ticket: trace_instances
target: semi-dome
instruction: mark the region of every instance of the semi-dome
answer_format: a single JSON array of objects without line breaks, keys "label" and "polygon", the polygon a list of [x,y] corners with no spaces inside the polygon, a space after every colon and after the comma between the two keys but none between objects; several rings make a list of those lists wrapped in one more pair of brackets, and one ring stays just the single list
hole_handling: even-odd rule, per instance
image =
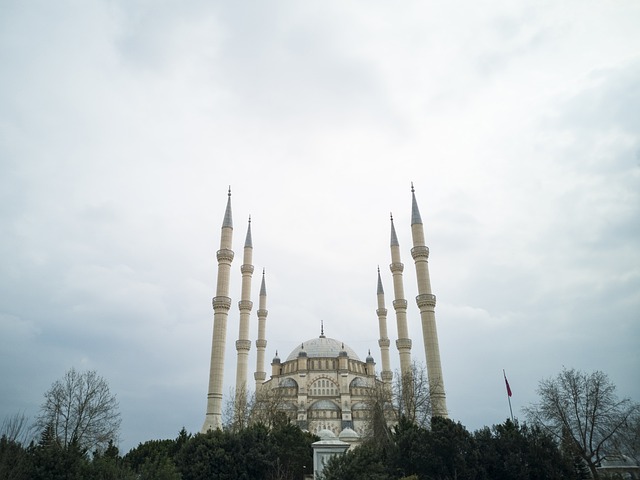
[{"label": "semi-dome", "polygon": [[309,410],[340,410],[340,407],[333,402],[329,400],[319,400],[315,402],[309,407]]},{"label": "semi-dome", "polygon": [[334,339],[323,336],[321,336],[303,342],[294,349],[287,358],[287,362],[297,358],[301,352],[305,352],[309,358],[327,357],[331,358],[338,357],[338,354],[342,351],[346,351],[351,359],[360,360],[354,350],[342,342]]}]

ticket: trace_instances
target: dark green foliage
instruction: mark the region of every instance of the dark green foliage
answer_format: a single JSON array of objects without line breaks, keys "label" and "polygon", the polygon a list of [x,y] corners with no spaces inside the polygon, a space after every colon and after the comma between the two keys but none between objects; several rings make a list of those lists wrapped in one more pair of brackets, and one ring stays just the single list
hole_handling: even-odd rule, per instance
[{"label": "dark green foliage", "polygon": [[166,458],[173,459],[179,450],[176,446],[176,440],[167,439],[165,440],[151,440],[140,444],[125,455],[124,460],[129,467],[134,471],[138,472],[143,465],[150,463],[157,463],[162,459]]},{"label": "dark green foliage", "polygon": [[8,439],[3,435],[0,439],[0,479],[23,480],[30,480],[31,466],[31,459],[20,443]]},{"label": "dark green foliage", "polygon": [[185,443],[176,458],[176,465],[184,480],[225,479],[251,480],[292,479],[301,478],[305,466],[309,472],[313,463],[311,443],[318,438],[302,431],[298,427],[287,422],[277,422],[271,430],[262,425],[254,425],[236,432],[222,431],[218,430],[196,435]]},{"label": "dark green foliage", "polygon": [[110,440],[103,454],[98,450],[93,453],[93,458],[89,465],[87,470],[91,473],[87,478],[94,480],[135,480],[136,476],[128,467],[120,456],[118,448]]},{"label": "dark green foliage", "polygon": [[577,479],[571,459],[563,455],[553,438],[538,428],[519,425],[508,420],[504,424],[482,429],[472,435],[459,423],[437,417],[432,420],[431,429],[425,429],[403,418],[394,429],[391,443],[385,446],[369,441],[343,456],[332,459],[323,472],[325,480],[353,479],[358,480],[396,480],[404,478],[419,480],[498,480]]},{"label": "dark green foliage", "polygon": [[[74,442],[64,448],[50,429],[44,428],[39,443],[25,447],[4,437],[0,438],[0,480],[205,480],[297,480],[314,469],[311,444],[319,439],[283,419],[270,426],[254,425],[235,432],[216,431],[190,436],[183,428],[176,439],[145,441],[122,458],[112,442],[103,451],[97,450],[90,456]],[[582,473],[590,474],[586,465],[581,473],[574,467],[575,453],[566,447],[560,448],[555,439],[547,431],[508,420],[491,428],[486,427],[471,435],[460,423],[441,418],[433,418],[430,428],[422,428],[403,417],[390,433],[388,442],[367,441],[343,456],[331,458],[324,471],[324,480],[520,480],[555,479],[579,480]]]},{"label": "dark green foliage", "polygon": [[520,425],[507,419],[504,424],[496,425],[491,429],[485,428],[476,432],[475,439],[478,446],[484,478],[527,479],[568,479],[575,478],[572,459],[563,455],[554,439],[547,433],[536,427],[530,427],[525,424]]},{"label": "dark green foliage", "polygon": [[89,461],[86,456],[86,451],[82,449],[78,446],[77,442],[73,441],[65,447],[61,446],[58,442],[52,439],[45,430],[39,444],[31,448],[31,452],[33,466],[31,476],[32,480],[81,480],[85,478],[89,478]]},{"label": "dark green foliage", "polygon": [[347,452],[344,456],[336,456],[331,458],[325,467],[323,474],[324,480],[338,480],[342,479],[359,480],[385,480],[398,477],[393,477],[388,473],[389,469],[386,459],[386,453],[380,445],[372,441],[367,441],[359,447]]},{"label": "dark green foliage", "polygon": [[416,474],[418,478],[457,479],[476,479],[477,467],[477,452],[473,438],[463,426],[450,420],[437,417],[433,417],[430,430],[412,424],[405,419],[400,421],[394,432],[395,449],[391,449],[390,462],[395,468],[390,472],[397,478]]},{"label": "dark green foliage", "polygon": [[307,432],[303,432],[298,426],[292,424],[285,418],[281,418],[280,421],[275,422],[269,436],[271,442],[273,446],[273,450],[276,460],[276,469],[280,474],[277,478],[301,478],[304,472],[311,472],[313,469],[313,452],[311,444],[320,439],[314,435]]},{"label": "dark green foliage", "polygon": [[176,459],[182,449],[189,441],[192,437],[186,431],[184,426],[175,440],[168,439],[164,440],[153,440],[142,443],[125,455],[124,461],[129,468],[138,475],[138,480],[180,480],[181,476],[176,465]]}]

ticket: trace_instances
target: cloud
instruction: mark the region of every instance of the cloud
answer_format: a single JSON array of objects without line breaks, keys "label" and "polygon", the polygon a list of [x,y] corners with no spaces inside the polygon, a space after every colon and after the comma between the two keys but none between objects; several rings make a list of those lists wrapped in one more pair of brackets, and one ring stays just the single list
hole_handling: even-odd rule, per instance
[{"label": "cloud", "polygon": [[[4,228],[0,240],[0,328],[4,369],[0,413],[36,412],[43,392],[71,366],[95,369],[109,381],[122,406],[124,450],[146,439],[174,437],[181,426],[198,431],[205,407],[218,241],[227,189],[231,184],[235,227],[231,295],[234,302],[228,323],[225,388],[233,386],[238,315],[240,249],[251,213],[254,239],[254,303],[262,267],[266,267],[269,311],[267,363],[277,348],[282,358],[302,340],[316,336],[322,319],[328,336],[344,340],[363,357],[369,348],[377,359],[376,268],[379,264],[387,293],[389,334],[395,338],[389,251],[389,211],[393,212],[402,250],[414,359],[423,357],[409,225],[411,180],[415,183],[427,236],[445,379],[452,416],[472,428],[502,421],[507,415],[501,369],[508,370],[515,410],[534,399],[536,382],[566,366],[607,371],[624,395],[639,396],[635,379],[638,297],[639,111],[636,6],[629,3],[585,7],[577,1],[569,5],[427,4],[413,2],[398,11],[382,3],[262,4],[117,2],[50,6],[5,2],[0,20],[0,104],[0,215]],[[250,332],[255,341],[255,311]]]}]

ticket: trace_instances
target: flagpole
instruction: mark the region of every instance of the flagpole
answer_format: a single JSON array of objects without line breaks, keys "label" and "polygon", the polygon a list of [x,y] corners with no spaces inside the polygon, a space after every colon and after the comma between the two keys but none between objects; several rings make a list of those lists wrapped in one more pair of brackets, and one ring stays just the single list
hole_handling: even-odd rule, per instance
[{"label": "flagpole", "polygon": [[503,370],[503,374],[507,391],[507,394],[510,412],[512,422],[514,422],[513,412],[512,411],[512,407],[510,399],[512,394],[506,375],[504,368]]}]

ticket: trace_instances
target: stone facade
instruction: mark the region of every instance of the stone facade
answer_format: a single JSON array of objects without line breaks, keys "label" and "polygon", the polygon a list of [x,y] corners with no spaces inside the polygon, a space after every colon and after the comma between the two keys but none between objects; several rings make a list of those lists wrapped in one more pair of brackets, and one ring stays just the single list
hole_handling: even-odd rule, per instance
[{"label": "stone facade", "polygon": [[329,430],[337,436],[345,429],[352,429],[361,436],[366,428],[368,391],[380,381],[376,376],[374,359],[369,355],[364,363],[352,349],[340,341],[326,337],[322,334],[317,338],[308,340],[302,343],[292,351],[285,361],[276,356],[272,363],[272,376],[261,388],[280,388],[282,402],[287,406],[283,409],[301,428],[317,433],[322,430]]}]

